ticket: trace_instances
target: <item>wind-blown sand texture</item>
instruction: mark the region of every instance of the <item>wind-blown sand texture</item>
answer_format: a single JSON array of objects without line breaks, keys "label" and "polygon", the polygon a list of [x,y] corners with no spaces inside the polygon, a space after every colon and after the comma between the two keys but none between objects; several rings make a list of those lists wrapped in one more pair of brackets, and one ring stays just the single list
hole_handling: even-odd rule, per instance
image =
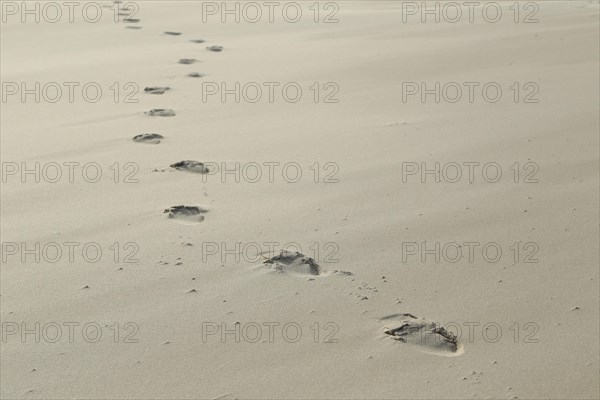
[{"label": "wind-blown sand texture", "polygon": [[[0,397],[36,399],[227,399],[456,399],[477,398],[590,399],[599,397],[599,1],[538,1],[537,23],[514,23],[509,1],[502,8],[507,17],[495,25],[477,17],[473,23],[422,23],[417,15],[404,22],[401,1],[339,1],[338,23],[315,23],[307,1],[302,22],[222,23],[218,16],[202,22],[201,1],[140,2],[136,15],[121,11],[127,21],[24,23],[14,16],[1,25],[1,82],[80,82],[70,103],[67,88],[57,103],[12,95],[2,102],[0,152],[3,164],[1,223],[3,251],[0,306],[3,334],[0,367]],[[403,97],[403,82],[478,82],[475,101],[434,101],[435,95]],[[271,103],[265,85],[261,101],[235,101],[235,95],[207,95],[207,90],[236,84],[279,82]],[[77,163],[71,183],[66,166],[58,183],[13,171],[23,166]],[[437,163],[479,163],[471,184],[465,167],[460,181],[452,183],[450,167],[437,183],[435,173],[421,177],[422,162],[430,169]],[[488,81],[503,87],[503,101],[482,101],[481,88]],[[481,166],[488,162],[502,166],[502,179],[493,184],[481,178]],[[82,101],[81,86],[94,81],[104,90],[98,102]],[[283,101],[280,88],[292,81],[304,89],[301,101]],[[504,253],[493,263],[481,255],[485,243],[496,243]],[[473,260],[450,261],[457,248],[466,253],[470,242],[478,242]],[[223,175],[223,165],[248,165],[243,175]],[[282,178],[282,165],[299,164],[303,176],[293,184],[294,167]],[[27,330],[41,324],[39,343],[31,333],[22,340],[22,323]],[[40,260],[21,251],[25,243],[30,250],[40,245]],[[49,262],[57,245],[63,251],[57,262]],[[537,103],[523,102],[535,87]],[[51,344],[56,328],[62,327],[62,338]],[[90,338],[98,327],[103,335],[94,344]],[[261,178],[253,181],[257,164],[263,168]],[[77,243],[70,262],[68,243]],[[521,7],[520,22],[532,11]],[[321,21],[332,11],[321,7]],[[94,163],[103,174],[96,182]],[[81,330],[92,323],[85,341]]]}]

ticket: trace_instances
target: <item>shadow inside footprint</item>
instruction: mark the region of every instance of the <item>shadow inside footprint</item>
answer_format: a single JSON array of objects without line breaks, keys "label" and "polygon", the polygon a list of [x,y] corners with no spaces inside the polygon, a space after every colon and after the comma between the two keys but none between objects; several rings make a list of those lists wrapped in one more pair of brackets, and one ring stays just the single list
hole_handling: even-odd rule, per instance
[{"label": "shadow inside footprint", "polygon": [[178,61],[180,64],[184,64],[187,65],[192,64],[198,61],[199,60],[194,59],[190,59],[184,58],[185,59],[181,59]]},{"label": "shadow inside footprint", "polygon": [[171,117],[176,115],[174,110],[170,109],[153,109],[144,113],[147,115],[154,116]]},{"label": "shadow inside footprint", "polygon": [[397,327],[391,328],[385,327],[384,333],[392,336],[392,338],[401,342],[417,346],[421,350],[428,353],[443,355],[457,355],[462,354],[462,348],[456,335],[442,327],[439,323],[423,318],[418,318],[411,314],[397,314],[384,319],[395,319]]},{"label": "shadow inside footprint", "polygon": [[302,253],[283,250],[280,254],[268,259],[263,262],[267,267],[277,271],[298,275],[306,275],[317,276],[321,274],[321,268],[312,258],[304,256]]},{"label": "shadow inside footprint", "polygon": [[206,41],[203,39],[194,39],[192,40],[191,41],[191,42],[196,43],[203,43]]},{"label": "shadow inside footprint", "polygon": [[193,72],[186,75],[189,77],[200,78],[205,76],[205,74],[202,74],[197,72]]},{"label": "shadow inside footprint", "polygon": [[171,89],[168,87],[147,87],[143,90],[147,93],[152,94],[164,94],[165,92],[166,91]]},{"label": "shadow inside footprint", "polygon": [[201,174],[205,174],[210,172],[208,168],[202,163],[197,161],[189,160],[185,160],[169,165],[173,168],[177,170],[184,171]]},{"label": "shadow inside footprint", "polygon": [[123,21],[123,22],[128,23],[137,23],[141,20],[140,19],[130,18],[125,18]]},{"label": "shadow inside footprint", "polygon": [[167,35],[177,36],[181,35],[181,32],[165,31],[164,34]]},{"label": "shadow inside footprint", "polygon": [[133,137],[133,141],[141,143],[152,144],[159,144],[162,139],[164,139],[163,135],[152,133],[146,133],[144,134],[140,134]]},{"label": "shadow inside footprint", "polygon": [[203,214],[207,213],[208,210],[195,206],[174,206],[164,210],[164,213],[168,213],[168,218],[178,220],[185,223],[198,223],[203,222],[205,218]]},{"label": "shadow inside footprint", "polygon": [[206,48],[210,51],[216,52],[220,52],[224,49],[223,48],[222,46],[214,45],[213,46],[209,46]]}]

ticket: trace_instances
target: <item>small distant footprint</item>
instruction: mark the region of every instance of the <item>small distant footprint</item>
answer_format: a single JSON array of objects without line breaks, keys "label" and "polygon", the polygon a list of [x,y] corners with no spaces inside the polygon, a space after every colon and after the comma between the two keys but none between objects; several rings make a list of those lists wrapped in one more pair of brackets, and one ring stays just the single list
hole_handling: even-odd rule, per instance
[{"label": "small distant footprint", "polygon": [[395,327],[391,328],[386,326],[384,332],[389,335],[394,339],[417,347],[421,350],[428,353],[442,355],[459,355],[463,353],[463,349],[457,337],[452,333],[443,328],[439,323],[423,318],[418,318],[411,314],[395,314],[382,318],[383,321],[390,320],[394,320]]},{"label": "small distant footprint", "polygon": [[126,23],[136,23],[140,22],[140,19],[130,18],[125,18],[123,21]]},{"label": "small distant footprint", "polygon": [[140,134],[133,137],[133,140],[136,142],[150,144],[159,144],[164,137],[162,135],[153,133],[147,133],[143,134]]},{"label": "small distant footprint", "polygon": [[203,214],[207,213],[208,210],[195,206],[182,206],[174,206],[164,210],[164,213],[168,213],[168,217],[171,219],[175,219],[187,223],[198,223],[203,222],[205,218]]},{"label": "small distant footprint", "polygon": [[220,52],[224,49],[223,48],[222,46],[214,45],[213,46],[209,46],[206,48],[210,51],[216,52]]},{"label": "small distant footprint", "polygon": [[134,29],[138,30],[143,28],[140,26],[125,26],[126,29]]},{"label": "small distant footprint", "polygon": [[165,31],[164,34],[166,35],[170,35],[177,36],[181,35],[181,32]]},{"label": "small distant footprint", "polygon": [[147,115],[154,116],[171,117],[176,115],[174,110],[170,109],[153,109],[144,113]]},{"label": "small distant footprint", "polygon": [[181,64],[189,65],[190,64],[196,63],[199,60],[194,59],[190,59],[185,58],[181,59],[178,62]]},{"label": "small distant footprint", "polygon": [[192,72],[187,75],[189,77],[200,78],[205,76],[205,74],[200,73],[196,72]]},{"label": "small distant footprint", "polygon": [[208,168],[202,163],[197,161],[189,160],[184,160],[170,165],[170,167],[174,168],[177,170],[186,171],[195,173],[204,174],[210,172]]},{"label": "small distant footprint", "polygon": [[167,91],[170,90],[170,87],[147,87],[143,90],[147,93],[152,94],[163,94]]},{"label": "small distant footprint", "polygon": [[194,39],[192,40],[191,41],[191,42],[196,43],[203,43],[206,41],[203,39]]}]

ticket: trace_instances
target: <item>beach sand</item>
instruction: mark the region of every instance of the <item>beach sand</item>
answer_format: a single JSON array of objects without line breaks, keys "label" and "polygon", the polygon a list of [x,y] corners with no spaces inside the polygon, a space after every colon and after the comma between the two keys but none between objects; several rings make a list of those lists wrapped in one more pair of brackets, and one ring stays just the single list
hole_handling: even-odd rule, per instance
[{"label": "beach sand", "polygon": [[[137,2],[138,12],[121,11],[139,22],[113,22],[111,2],[98,3],[109,16],[91,24],[76,13],[73,21],[22,23],[20,15],[4,15],[1,40],[2,136],[1,398],[200,399],[226,398],[331,399],[448,399],[481,398],[590,399],[599,397],[599,30],[597,1],[536,1],[537,9],[521,6],[517,24],[506,2],[502,21],[493,24],[475,13],[474,21],[424,23],[400,2],[339,1],[328,8],[321,2],[318,24],[305,2],[301,21],[292,24],[275,12],[273,22],[221,21],[220,14],[208,15],[199,1]],[[23,81],[30,90],[40,81],[39,103],[33,93],[21,98]],[[456,343],[434,331],[440,325],[456,336]],[[448,88],[421,98],[421,83],[430,88]],[[131,139],[141,134],[158,134],[145,144]],[[63,88],[61,99],[52,103],[54,84]],[[72,103],[68,98],[68,82],[75,82]],[[468,98],[468,82],[475,82],[472,102]],[[453,103],[456,86],[463,90],[461,98]],[[538,22],[522,23],[533,11]],[[502,99],[490,101],[499,86]],[[103,90],[95,103],[94,87]]]}]

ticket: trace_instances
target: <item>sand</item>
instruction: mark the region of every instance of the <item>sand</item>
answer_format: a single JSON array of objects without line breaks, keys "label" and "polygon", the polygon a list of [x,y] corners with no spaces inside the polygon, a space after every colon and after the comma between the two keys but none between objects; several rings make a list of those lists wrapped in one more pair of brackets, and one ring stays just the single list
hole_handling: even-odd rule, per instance
[{"label": "sand", "polygon": [[[481,398],[590,399],[599,397],[599,6],[597,1],[520,2],[517,24],[508,3],[502,3],[503,19],[493,24],[476,7],[473,22],[421,21],[420,3],[344,1],[321,5],[318,24],[308,2],[299,23],[287,22],[280,13],[255,23],[204,12],[200,1],[137,2],[137,13],[124,10],[115,24],[111,2],[99,2],[107,16],[91,24],[77,10],[69,23],[65,7],[58,23],[25,21],[12,9],[3,9],[1,52],[2,255],[0,313],[2,324],[0,391],[1,398],[203,399],[226,398],[311,399],[448,399]],[[21,83],[33,90],[39,81],[39,103],[31,93],[22,98]],[[63,90],[61,99],[52,103],[57,86]],[[494,92],[499,86],[503,94],[495,103]]]}]

